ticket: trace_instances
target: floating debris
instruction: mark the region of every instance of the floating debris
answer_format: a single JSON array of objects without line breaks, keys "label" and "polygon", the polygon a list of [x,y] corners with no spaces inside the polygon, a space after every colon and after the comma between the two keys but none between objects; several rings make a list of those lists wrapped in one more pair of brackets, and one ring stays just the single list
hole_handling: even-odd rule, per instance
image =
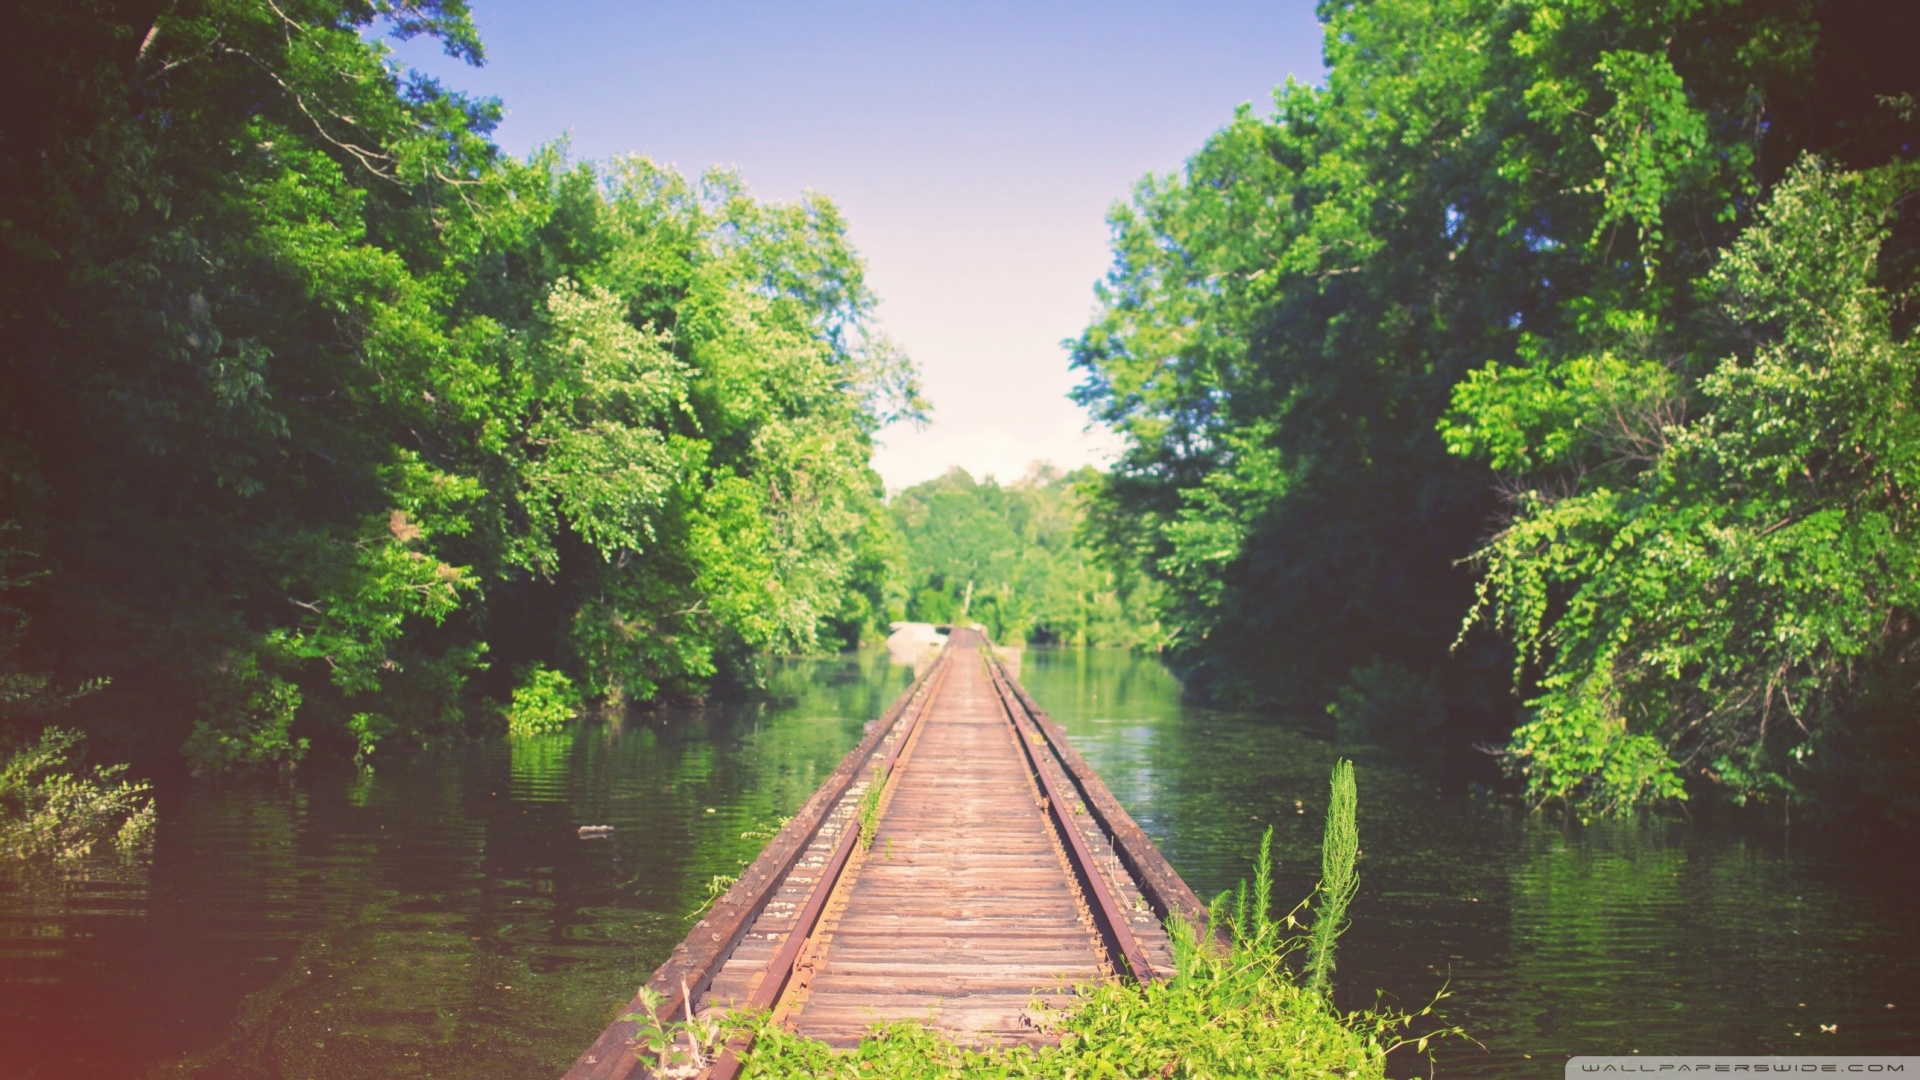
[{"label": "floating debris", "polygon": [[610,825],[583,825],[578,827],[577,833],[582,838],[605,838],[614,832],[615,827]]}]

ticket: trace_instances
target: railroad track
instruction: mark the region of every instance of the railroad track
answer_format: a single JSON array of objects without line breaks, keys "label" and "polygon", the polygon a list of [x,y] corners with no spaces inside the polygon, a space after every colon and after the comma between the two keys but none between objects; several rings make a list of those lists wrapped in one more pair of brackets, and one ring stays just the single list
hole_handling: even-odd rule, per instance
[{"label": "railroad track", "polygon": [[[1172,967],[1161,920],[1172,911],[1197,922],[1205,910],[977,633],[954,631],[947,648],[648,983],[670,1001],[662,1021],[741,1008],[770,1011],[775,1021],[807,1036],[849,1046],[872,1024],[911,1017],[975,1042],[1044,1041],[1054,1037],[1031,1004],[1064,1005],[1072,985],[1105,978],[1154,980]],[[646,1075],[629,1047],[632,1027],[615,1023],[578,1061],[567,1080]],[[734,1080],[746,1047],[728,1046],[706,1075],[714,1080]]]}]

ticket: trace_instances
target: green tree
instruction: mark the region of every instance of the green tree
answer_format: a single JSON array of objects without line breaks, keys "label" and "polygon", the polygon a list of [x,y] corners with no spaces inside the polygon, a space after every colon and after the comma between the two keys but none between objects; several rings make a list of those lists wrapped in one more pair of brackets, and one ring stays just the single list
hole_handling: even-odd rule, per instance
[{"label": "green tree", "polygon": [[1090,544],[1086,531],[1086,490],[1099,481],[1091,468],[1066,473],[1044,464],[1016,483],[1003,487],[991,478],[978,483],[961,468],[898,493],[888,504],[905,543],[906,614],[910,619],[941,623],[958,619],[964,604],[969,620],[981,622],[997,640],[1157,647],[1159,631],[1147,604],[1153,586],[1114,569]]},{"label": "green tree", "polygon": [[1714,4],[1711,13],[1650,5],[1386,1],[1322,5],[1328,74],[1324,91],[1289,83],[1266,119],[1243,108],[1176,176],[1146,179],[1111,217],[1116,264],[1101,290],[1102,312],[1076,344],[1081,400],[1129,441],[1096,511],[1108,544],[1164,583],[1178,657],[1221,692],[1325,702],[1353,669],[1380,662],[1455,678],[1491,668],[1482,649],[1449,659],[1450,632],[1471,598],[1472,574],[1461,565],[1496,506],[1489,472],[1448,455],[1434,428],[1455,383],[1491,356],[1511,356],[1527,336],[1557,345],[1643,318],[1685,327],[1696,305],[1686,287],[1752,194],[1765,102],[1788,87],[1811,26],[1794,13],[1764,5]]},{"label": "green tree", "polygon": [[[1103,549],[1158,582],[1177,660],[1215,694],[1316,705],[1370,718],[1395,710],[1421,735],[1442,723],[1496,736],[1522,721],[1506,693],[1514,659],[1495,628],[1516,631],[1522,697],[1541,700],[1542,679],[1604,670],[1570,657],[1542,626],[1573,630],[1562,611],[1579,573],[1522,597],[1509,574],[1540,576],[1566,551],[1473,563],[1489,535],[1512,523],[1490,554],[1547,518],[1538,509],[1575,496],[1635,488],[1665,451],[1669,429],[1720,409],[1728,355],[1746,356],[1774,317],[1730,327],[1715,268],[1804,149],[1827,150],[1836,165],[1859,170],[1914,156],[1912,70],[1862,5],[1716,0],[1698,4],[1602,3],[1595,0],[1380,0],[1324,4],[1326,87],[1283,86],[1268,117],[1243,108],[1175,176],[1146,178],[1111,216],[1115,257],[1096,318],[1075,344],[1080,400],[1128,441],[1090,509]],[[1652,742],[1621,744],[1602,805],[1673,790],[1661,728],[1702,714],[1682,710],[1634,722]],[[1897,228],[1875,264],[1898,341],[1916,248]],[[1627,706],[1615,702],[1517,748],[1526,761],[1563,747],[1571,785],[1593,782],[1563,737]],[[1692,747],[1737,745],[1716,737],[1679,748],[1690,775],[1748,776],[1752,761]],[[1482,596],[1511,621],[1456,633],[1483,569]],[[1699,668],[1661,667],[1670,695],[1698,693]],[[1625,593],[1595,600],[1591,617],[1606,625],[1634,609]],[[1810,589],[1826,572],[1798,562],[1778,572]],[[1602,675],[1587,706],[1618,683]]]},{"label": "green tree", "polygon": [[1912,733],[1849,725],[1848,718],[1913,700],[1909,670],[1920,642],[1920,557],[1912,499],[1920,439],[1910,404],[1920,385],[1920,346],[1896,330],[1881,257],[1895,205],[1920,189],[1920,174],[1910,165],[1849,174],[1808,157],[1788,176],[1707,278],[1738,347],[1700,379],[1691,409],[1665,366],[1606,355],[1526,368],[1487,367],[1456,389],[1457,416],[1445,431],[1459,453],[1484,455],[1498,468],[1536,472],[1592,461],[1596,466],[1575,491],[1524,490],[1512,521],[1480,554],[1485,570],[1480,609],[1516,636],[1523,661],[1539,671],[1530,719],[1515,732],[1511,753],[1535,797],[1608,808],[1683,794],[1682,775],[1714,780],[1739,800],[1785,798],[1811,781],[1869,791],[1886,805],[1915,806],[1904,790],[1918,761]]},{"label": "green tree", "polygon": [[760,650],[810,648],[820,635],[867,633],[880,608],[848,601],[856,576],[870,601],[887,549],[870,437],[885,422],[923,413],[911,362],[872,328],[873,301],[837,210],[823,197],[767,205],[724,172],[693,181],[635,158],[599,167],[568,162],[561,146],[510,162],[487,139],[500,110],[397,67],[379,37],[437,36],[452,54],[479,63],[481,47],[460,0],[360,3],[300,0],[140,9],[108,3],[29,3],[0,66],[49,92],[48,108],[9,124],[0,146],[0,302],[0,525],[7,546],[8,686],[62,687],[110,676],[102,706],[176,740],[192,717],[191,757],[204,770],[297,761],[309,736],[367,753],[382,740],[459,731],[469,678],[483,672],[502,696],[508,667],[555,664],[607,703],[698,691]]}]

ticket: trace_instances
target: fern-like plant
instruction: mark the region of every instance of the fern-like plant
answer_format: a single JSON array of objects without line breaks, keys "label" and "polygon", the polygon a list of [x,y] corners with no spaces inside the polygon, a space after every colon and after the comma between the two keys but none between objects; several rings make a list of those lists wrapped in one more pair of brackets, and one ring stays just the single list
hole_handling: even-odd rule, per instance
[{"label": "fern-like plant", "polygon": [[1346,922],[1346,910],[1357,889],[1356,865],[1358,852],[1357,791],[1351,762],[1344,759],[1335,762],[1330,781],[1330,799],[1322,848],[1322,878],[1317,888],[1314,903],[1315,916],[1310,930],[1307,969],[1310,990],[1326,992],[1334,966],[1335,943]]}]

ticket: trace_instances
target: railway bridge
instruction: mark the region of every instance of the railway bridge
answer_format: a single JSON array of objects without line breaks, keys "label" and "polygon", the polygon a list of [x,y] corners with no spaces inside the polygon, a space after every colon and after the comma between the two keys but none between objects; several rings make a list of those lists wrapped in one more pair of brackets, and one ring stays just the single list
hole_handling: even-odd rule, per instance
[{"label": "railway bridge", "polygon": [[[1033,1006],[1065,1004],[1071,986],[1103,979],[1151,980],[1170,973],[1172,959],[1162,922],[1174,913],[1202,926],[1206,909],[975,630],[955,628],[941,652],[658,969],[628,1011],[641,1014],[654,994],[662,1023],[741,1007],[771,1010],[774,1021],[806,1036],[850,1047],[873,1025],[911,1018],[974,1043],[1040,1042],[1052,1038]],[[627,1080],[648,1075],[634,1051],[635,1022],[617,1020],[581,1055],[565,1080]],[[731,1080],[740,1065],[730,1050],[707,1070],[712,1080]]]}]

